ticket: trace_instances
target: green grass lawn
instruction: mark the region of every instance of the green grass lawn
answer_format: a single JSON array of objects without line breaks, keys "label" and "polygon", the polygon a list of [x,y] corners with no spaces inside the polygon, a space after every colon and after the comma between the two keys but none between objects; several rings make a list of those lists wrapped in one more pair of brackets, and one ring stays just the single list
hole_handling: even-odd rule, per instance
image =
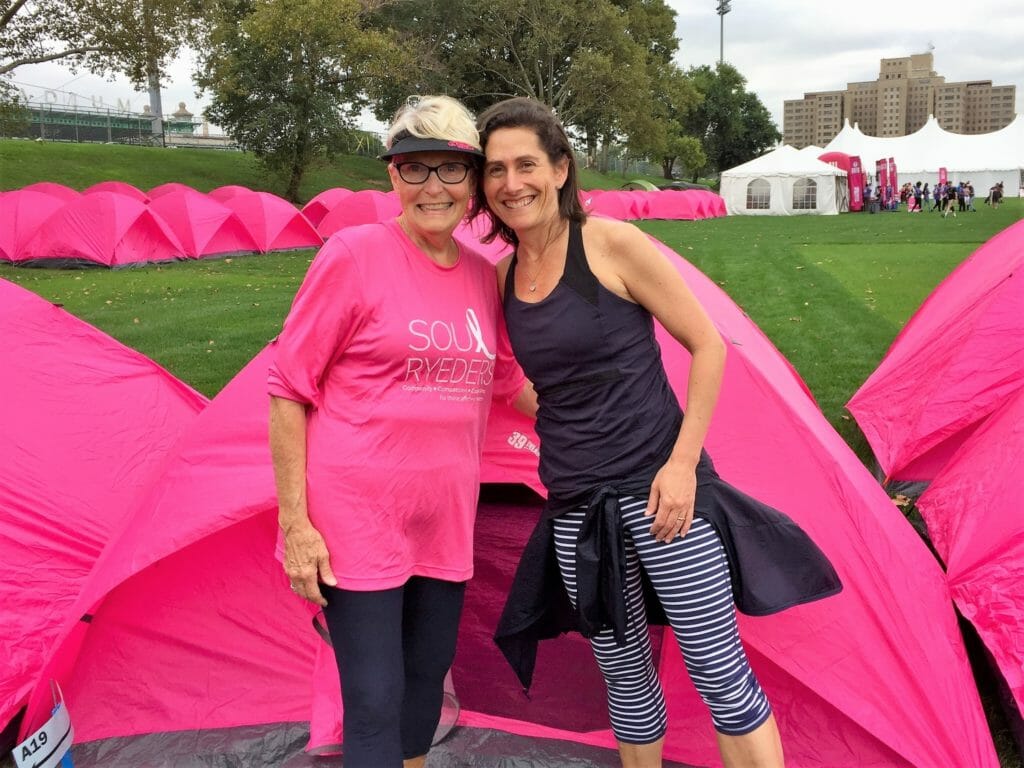
[{"label": "green grass lawn", "polygon": [[732,217],[689,223],[655,221],[639,222],[642,228],[679,252],[719,284],[773,341],[803,376],[829,421],[867,464],[871,464],[871,453],[854,422],[847,415],[843,406],[881,360],[896,335],[923,300],[945,276],[983,242],[1023,216],[1024,201],[1014,199],[996,210],[980,205],[978,212],[944,220],[934,213],[846,214],[834,217]]}]

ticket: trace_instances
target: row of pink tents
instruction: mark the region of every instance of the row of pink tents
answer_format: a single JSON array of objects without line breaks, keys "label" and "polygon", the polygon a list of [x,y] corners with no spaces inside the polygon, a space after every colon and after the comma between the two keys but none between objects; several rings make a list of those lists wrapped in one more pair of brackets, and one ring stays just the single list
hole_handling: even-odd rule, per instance
[{"label": "row of pink tents", "polygon": [[[50,683],[57,680],[66,697],[78,742],[88,742],[75,754],[78,765],[135,766],[171,755],[163,765],[206,763],[196,752],[204,747],[252,766],[285,764],[281,739],[257,738],[246,727],[308,723],[311,749],[328,748],[340,739],[337,682],[329,672],[313,676],[325,649],[274,560],[276,504],[267,440],[265,380],[270,350],[260,353],[210,404],[82,322],[15,286],[0,281],[0,357],[8,364],[0,383],[0,561],[16,548],[18,568],[0,570],[0,651],[15,673],[0,680],[0,728],[24,711],[18,732],[29,734],[48,717],[53,703]],[[845,584],[841,595],[765,618],[741,617],[741,632],[755,669],[772,700],[790,766],[965,766],[995,768],[998,763],[954,614],[945,576],[918,536],[817,408],[798,375],[742,311],[710,280],[659,243],[709,312],[730,349],[720,406],[707,443],[723,476],[792,516],[825,550]],[[477,573],[469,588],[453,678],[462,707],[459,724],[484,736],[518,734],[537,744],[557,738],[564,747],[615,747],[603,708],[601,683],[583,639],[569,636],[547,645],[538,661],[538,683],[527,700],[489,638],[518,555],[537,517],[537,506],[508,500],[481,505],[476,532]],[[676,644],[658,633],[656,659],[671,713],[665,758],[701,765],[718,765],[711,722],[687,678]],[[508,407],[494,405],[487,431],[482,481],[540,490],[533,447],[539,442],[530,422]],[[689,369],[688,355],[658,328],[671,385],[683,396]],[[138,440],[126,423],[146,432]]]},{"label": "row of pink tents", "polygon": [[929,483],[917,502],[935,549],[944,562],[950,590],[961,613],[972,622],[997,664],[1020,712],[1024,713],[1024,426],[1024,220],[994,236],[966,260],[933,291],[896,338],[877,369],[853,396],[847,406],[860,426],[886,476],[891,480]]},{"label": "row of pink tents", "polygon": [[[379,221],[398,215],[400,208],[394,192],[334,188],[321,192],[300,211],[279,196],[234,185],[219,187],[206,195],[180,183],[162,184],[146,193],[125,182],[107,181],[93,186],[81,193],[59,184],[44,182],[0,195],[0,260],[21,264],[62,266],[88,264],[118,267],[169,260],[319,247],[332,233],[348,226]],[[621,219],[668,218],[691,220],[725,214],[717,194],[701,192],[614,192],[583,192],[582,199],[592,212]]]},{"label": "row of pink tents", "polygon": [[622,220],[660,219],[669,220],[696,220],[726,216],[725,201],[713,191],[696,190],[611,190],[607,191],[597,190],[581,192],[581,199],[587,211]]}]

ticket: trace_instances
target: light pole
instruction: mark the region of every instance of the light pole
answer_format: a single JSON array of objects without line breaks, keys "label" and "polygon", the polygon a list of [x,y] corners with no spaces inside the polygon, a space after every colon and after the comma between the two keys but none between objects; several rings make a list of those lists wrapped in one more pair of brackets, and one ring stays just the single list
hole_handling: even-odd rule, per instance
[{"label": "light pole", "polygon": [[719,64],[724,63],[724,15],[731,11],[731,0],[719,0],[716,10],[717,13],[720,17],[720,55]]}]

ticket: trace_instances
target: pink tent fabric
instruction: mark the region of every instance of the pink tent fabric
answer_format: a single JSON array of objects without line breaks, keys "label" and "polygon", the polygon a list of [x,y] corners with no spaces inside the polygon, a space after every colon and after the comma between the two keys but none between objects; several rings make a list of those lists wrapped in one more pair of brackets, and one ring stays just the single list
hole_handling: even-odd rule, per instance
[{"label": "pink tent fabric", "polygon": [[[797,519],[830,556],[845,583],[843,594],[772,617],[740,620],[754,666],[773,701],[791,766],[998,766],[941,571],[918,537],[817,409],[795,372],[735,305],[711,281],[673,255],[673,259],[707,308],[730,348],[721,402],[708,442],[722,475]],[[106,548],[73,608],[36,689],[23,732],[48,715],[50,677],[62,682],[80,741],[146,732],[311,720],[315,747],[330,740],[338,709],[331,705],[333,681],[320,677],[315,693],[308,686],[317,646],[304,609],[292,598],[273,558],[275,497],[266,442],[265,353],[246,368],[199,417],[165,463],[164,472],[138,499],[121,534]],[[538,661],[538,679],[550,681],[569,668],[580,671],[571,683],[536,689],[530,702],[505,693],[518,690],[479,618],[493,613],[532,518],[490,514],[483,507],[478,525],[478,571],[470,590],[493,590],[469,601],[459,651],[455,680],[486,679],[487,689],[466,691],[461,723],[611,747],[615,741],[603,720],[598,726],[579,715],[603,694],[584,662],[555,651]],[[687,680],[674,642],[663,642],[658,660],[672,715],[666,758],[716,765],[710,721]],[[506,409],[494,408],[482,467],[485,479],[536,487],[536,437],[528,421]],[[658,329],[673,386],[684,398],[688,355]],[[499,533],[516,518],[518,538]],[[161,611],[152,611],[152,594],[161,594]],[[86,611],[93,616],[88,626],[77,620]]]},{"label": "pink tent fabric", "polygon": [[929,536],[947,567],[947,579],[954,599],[962,614],[976,627],[981,638],[994,657],[1020,711],[1024,713],[1024,516],[1020,515],[1024,505],[1024,387],[997,409],[967,440],[939,472],[917,504],[928,526]]},{"label": "pink tent fabric", "polygon": [[581,204],[586,212],[590,212],[594,203],[599,196],[604,193],[604,190],[597,189],[588,191],[580,190],[578,194]]},{"label": "pink tent fabric", "polygon": [[73,189],[62,184],[50,182],[38,182],[23,187],[21,191],[32,191],[47,194],[58,198],[65,202],[79,197],[81,193]]},{"label": "pink tent fabric", "polygon": [[322,218],[317,228],[322,237],[326,239],[335,232],[345,227],[382,221],[395,217],[401,212],[400,204],[395,196],[376,190],[361,190],[355,192],[344,200],[343,204],[336,206]]},{"label": "pink tent fabric", "polygon": [[461,222],[453,234],[456,239],[462,243],[485,256],[495,263],[510,252],[512,248],[497,236],[491,244],[484,244],[480,240],[490,229],[491,221],[488,215],[483,215],[473,220]]},{"label": "pink tent fabric", "polygon": [[65,205],[65,201],[58,197],[40,192],[24,190],[16,190],[0,196],[0,260],[16,262],[23,260],[26,246],[47,219]]},{"label": "pink tent fabric", "polygon": [[125,195],[143,203],[149,202],[149,196],[134,186],[125,182],[117,181],[104,181],[93,185],[84,190],[82,194],[86,195],[93,194],[100,192],[108,192]]},{"label": "pink tent fabric", "polygon": [[260,250],[256,242],[238,217],[230,208],[202,193],[187,188],[183,190],[173,190],[154,199],[149,206],[150,211],[162,219],[179,240],[186,255],[193,258],[234,253],[254,253]]},{"label": "pink tent fabric", "polygon": [[645,208],[641,197],[630,191],[618,190],[610,190],[604,192],[595,199],[589,210],[590,212],[621,220],[629,220],[642,218]]},{"label": "pink tent fabric", "polygon": [[239,185],[223,185],[212,190],[207,194],[211,197],[221,202],[242,193],[249,193],[254,191],[247,187]]},{"label": "pink tent fabric", "polygon": [[702,218],[707,218],[722,217],[727,215],[725,203],[721,196],[709,190],[687,190],[684,194],[689,195],[697,201],[697,206]]},{"label": "pink tent fabric", "polygon": [[0,728],[22,707],[83,584],[102,548],[122,524],[125,511],[186,425],[207,401],[151,361],[39,297],[11,283],[0,280],[0,359],[4,360],[0,388],[0,540],[3,544],[0,573]]},{"label": "pink tent fabric", "polygon": [[645,218],[652,219],[679,220],[694,220],[704,217],[699,214],[695,200],[688,191],[660,190],[636,193],[643,196],[646,203],[646,209]]},{"label": "pink tent fabric", "polygon": [[186,191],[201,194],[191,186],[176,182],[169,182],[154,187],[148,191],[148,195],[151,201],[169,193]]},{"label": "pink tent fabric", "polygon": [[318,226],[323,218],[342,201],[354,194],[354,192],[345,188],[338,187],[322,191],[311,200],[302,208],[302,212],[314,226]]},{"label": "pink tent fabric", "polygon": [[887,476],[902,480],[930,480],[984,418],[1024,385],[1024,220],[994,236],[957,267],[928,297],[893,342],[881,363],[847,404]]},{"label": "pink tent fabric", "polygon": [[311,223],[290,203],[282,198],[267,192],[240,193],[219,201],[235,212],[262,252],[322,246],[323,240]]},{"label": "pink tent fabric", "polygon": [[141,202],[125,195],[103,191],[86,194],[66,204],[48,219],[25,248],[23,260],[95,264],[116,267],[184,258],[184,251],[174,234]]}]

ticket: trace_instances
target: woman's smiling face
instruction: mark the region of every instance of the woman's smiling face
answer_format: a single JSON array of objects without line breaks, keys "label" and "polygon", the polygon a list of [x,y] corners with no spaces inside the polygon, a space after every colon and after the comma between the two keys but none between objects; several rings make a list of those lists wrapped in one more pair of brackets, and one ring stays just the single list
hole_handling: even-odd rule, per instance
[{"label": "woman's smiling face", "polygon": [[568,160],[562,157],[557,163],[552,163],[534,131],[527,127],[495,129],[487,138],[482,184],[488,208],[512,230],[519,232],[547,224],[559,216],[559,191],[566,181],[568,170]]},{"label": "woman's smiling face", "polygon": [[[465,216],[474,184],[473,170],[474,162],[467,154],[455,152],[416,152],[394,157],[388,169],[392,184],[399,198],[405,222],[412,232],[418,235],[451,233]],[[414,184],[404,181],[397,166],[406,163],[416,163],[433,168],[423,183]],[[438,174],[446,164],[468,166],[470,170],[461,182],[450,184],[442,182]]]}]

